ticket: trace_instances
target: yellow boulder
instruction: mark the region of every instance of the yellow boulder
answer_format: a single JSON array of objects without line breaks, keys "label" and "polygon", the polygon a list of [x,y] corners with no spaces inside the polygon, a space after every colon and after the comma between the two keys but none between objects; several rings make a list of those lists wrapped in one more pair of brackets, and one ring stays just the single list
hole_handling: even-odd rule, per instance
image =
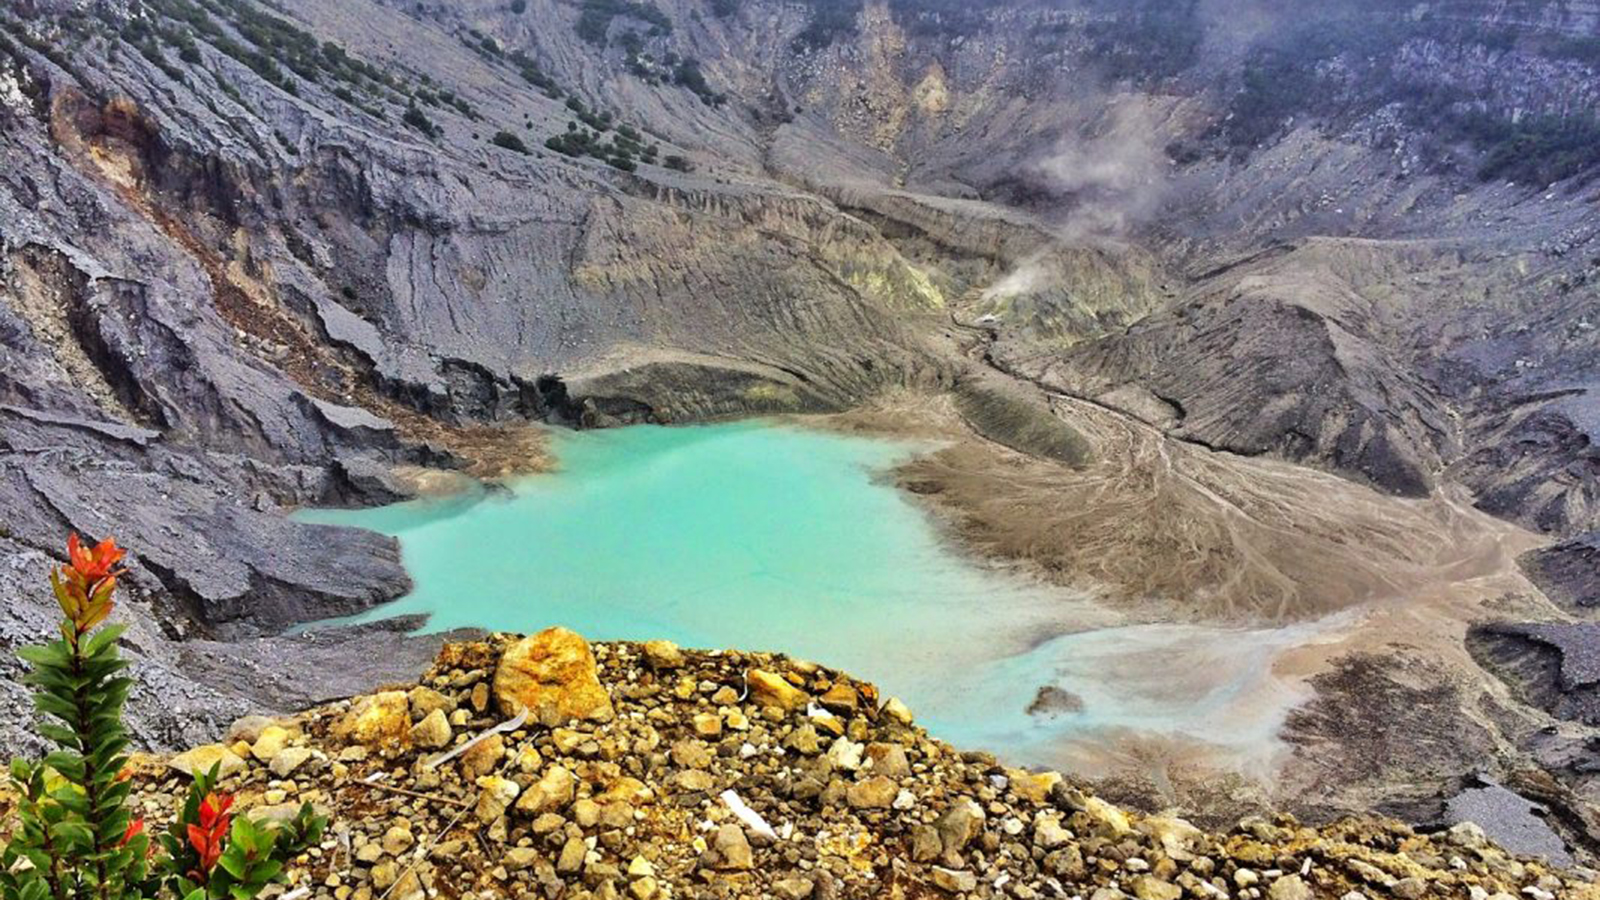
[{"label": "yellow boulder", "polygon": [[615,713],[608,693],[599,681],[596,662],[588,644],[580,635],[563,628],[552,628],[513,643],[505,648],[494,675],[493,687],[496,700],[504,715],[513,716],[526,708],[531,719],[547,726],[559,725],[571,720],[610,721]]},{"label": "yellow boulder", "polygon": [[749,687],[751,699],[763,707],[773,707],[789,711],[804,709],[810,700],[809,694],[795,687],[780,675],[760,669],[751,669],[747,675],[747,683]]}]

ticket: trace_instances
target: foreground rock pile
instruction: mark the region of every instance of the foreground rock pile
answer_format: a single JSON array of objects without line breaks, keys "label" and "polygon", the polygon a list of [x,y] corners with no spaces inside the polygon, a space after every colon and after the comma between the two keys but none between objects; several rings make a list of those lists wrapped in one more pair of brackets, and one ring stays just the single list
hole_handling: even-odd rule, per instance
[{"label": "foreground rock pile", "polygon": [[[1221,898],[1281,900],[1450,897],[1477,900],[1600,898],[1589,872],[1558,871],[1507,855],[1467,824],[1440,835],[1421,835],[1394,821],[1362,818],[1312,830],[1289,819],[1247,821],[1227,834],[1205,832],[1176,817],[1144,817],[1120,810],[1056,775],[1005,768],[986,754],[958,752],[922,733],[903,704],[846,675],[800,661],[760,654],[683,651],[668,643],[594,645],[559,628],[531,637],[448,644],[420,684],[318,709],[287,721],[241,720],[224,743],[138,764],[136,801],[156,820],[185,786],[185,771],[221,761],[227,788],[256,816],[281,816],[309,799],[333,817],[325,842],[292,867],[289,894],[343,900],[417,900],[424,897],[671,898],[1083,897],[1087,900]],[[473,740],[509,720],[514,727]]]}]

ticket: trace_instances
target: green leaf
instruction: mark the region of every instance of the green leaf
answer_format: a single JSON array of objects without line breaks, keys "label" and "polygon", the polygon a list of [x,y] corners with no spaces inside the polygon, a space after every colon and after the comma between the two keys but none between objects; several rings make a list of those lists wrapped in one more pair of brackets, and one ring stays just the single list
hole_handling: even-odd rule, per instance
[{"label": "green leaf", "polygon": [[92,657],[112,649],[114,644],[126,630],[127,626],[120,624],[111,624],[101,629],[91,637],[89,641],[84,645],[84,654]]},{"label": "green leaf", "polygon": [[73,691],[79,688],[79,680],[59,669],[47,667],[41,667],[31,671],[20,680],[26,685],[54,689],[63,689],[67,691]]},{"label": "green leaf", "polygon": [[236,879],[243,879],[248,869],[247,861],[243,852],[237,845],[232,845],[218,858],[218,864],[226,871]]},{"label": "green leaf", "polygon": [[85,762],[82,756],[68,750],[61,750],[48,753],[43,761],[45,765],[59,773],[64,777],[79,784],[83,781],[85,773]]},{"label": "green leaf", "polygon": [[71,745],[76,743],[76,733],[65,726],[51,721],[42,721],[36,726],[39,733],[57,745]]},{"label": "green leaf", "polygon": [[99,746],[108,740],[119,737],[126,738],[126,732],[119,717],[109,721],[97,723],[91,730],[89,737],[89,744]]},{"label": "green leaf", "polygon": [[98,846],[106,846],[115,844],[120,840],[128,827],[131,820],[129,812],[124,809],[118,809],[104,817],[96,829],[98,842]]},{"label": "green leaf", "polygon": [[35,705],[41,712],[55,716],[70,724],[76,722],[78,711],[71,702],[47,692],[36,692],[33,697]]},{"label": "green leaf", "polygon": [[64,668],[70,665],[71,659],[70,652],[63,641],[56,641],[48,644],[27,646],[20,648],[16,651],[18,656],[25,661],[35,666]]},{"label": "green leaf", "polygon": [[265,861],[257,865],[252,869],[251,880],[258,884],[265,884],[277,880],[284,870],[284,862],[274,859]]},{"label": "green leaf", "polygon": [[51,826],[50,831],[53,839],[63,842],[88,847],[93,846],[94,836],[89,827],[82,822],[75,819],[59,822]]},{"label": "green leaf", "polygon": [[101,805],[118,807],[124,804],[132,789],[132,781],[118,781],[109,786],[101,793],[100,800]]},{"label": "green leaf", "polygon": [[55,801],[54,805],[44,807],[42,811],[46,817],[53,820],[69,812],[80,817],[87,817],[89,813],[87,797],[81,792],[69,786],[56,789],[50,793],[50,799]]},{"label": "green leaf", "polygon": [[48,888],[42,877],[26,880],[18,894],[18,900],[44,900],[48,895]]},{"label": "green leaf", "polygon": [[35,870],[42,872],[50,869],[52,862],[49,855],[41,849],[35,848],[24,850],[22,855],[34,866]]}]

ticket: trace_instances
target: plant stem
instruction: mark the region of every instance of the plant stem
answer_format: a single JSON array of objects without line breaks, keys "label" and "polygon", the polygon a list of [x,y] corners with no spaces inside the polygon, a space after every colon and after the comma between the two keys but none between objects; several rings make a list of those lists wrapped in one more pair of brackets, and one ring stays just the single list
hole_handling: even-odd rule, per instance
[{"label": "plant stem", "polygon": [[[92,719],[90,685],[84,684],[74,690],[74,703],[78,717],[77,734],[81,756],[84,763],[84,788],[86,805],[89,812],[93,858],[99,897],[103,900],[110,900],[110,886],[107,882],[105,862],[99,836],[99,789],[97,783],[97,773],[92,761],[93,749],[89,744],[88,737],[92,730]],[[72,666],[74,678],[81,678],[84,673],[84,659],[81,651],[80,634],[70,641]]]},{"label": "plant stem", "polygon": [[32,810],[32,814],[40,824],[41,839],[42,847],[51,860],[51,865],[44,873],[45,880],[50,889],[51,896],[60,900],[68,900],[61,876],[61,859],[57,852],[47,823],[39,811],[37,801],[27,800]]}]

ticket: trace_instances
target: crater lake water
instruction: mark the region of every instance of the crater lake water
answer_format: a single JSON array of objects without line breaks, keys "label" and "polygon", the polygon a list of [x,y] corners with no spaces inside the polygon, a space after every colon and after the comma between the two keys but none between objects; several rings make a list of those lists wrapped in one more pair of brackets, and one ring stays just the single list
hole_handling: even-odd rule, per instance
[{"label": "crater lake water", "polygon": [[[1202,744],[1244,766],[1266,765],[1277,748],[1275,732],[1301,690],[1270,672],[1278,652],[1315,636],[1300,628],[1247,630],[1164,624],[1129,624],[1085,596],[974,561],[943,539],[931,519],[885,477],[896,463],[931,448],[913,443],[847,436],[780,423],[750,421],[690,427],[641,427],[552,434],[559,471],[517,479],[507,492],[482,491],[361,510],[305,510],[297,515],[306,521],[366,528],[396,536],[415,586],[410,594],[361,618],[427,613],[429,630],[476,627],[525,633],[560,624],[595,640],[669,639],[687,647],[780,651],[842,669],[905,701],[931,732],[960,747],[992,749],[1014,763],[1091,767],[1129,742]],[[1043,715],[1027,711],[1044,685],[1082,701]]]}]

